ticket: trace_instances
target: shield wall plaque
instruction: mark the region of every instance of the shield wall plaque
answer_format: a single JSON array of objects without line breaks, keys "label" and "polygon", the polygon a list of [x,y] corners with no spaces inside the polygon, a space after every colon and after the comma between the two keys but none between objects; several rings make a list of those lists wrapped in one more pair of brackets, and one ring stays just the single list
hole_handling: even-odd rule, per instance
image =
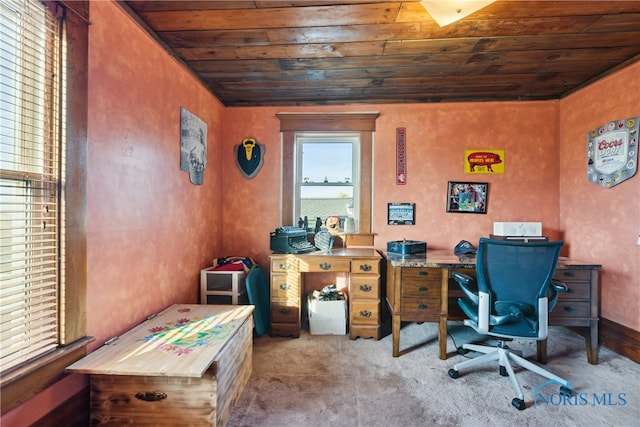
[{"label": "shield wall plaque", "polygon": [[241,143],[235,147],[236,155],[236,163],[241,172],[246,178],[250,179],[256,176],[263,164],[263,162],[265,147],[257,142],[255,138],[245,138]]}]

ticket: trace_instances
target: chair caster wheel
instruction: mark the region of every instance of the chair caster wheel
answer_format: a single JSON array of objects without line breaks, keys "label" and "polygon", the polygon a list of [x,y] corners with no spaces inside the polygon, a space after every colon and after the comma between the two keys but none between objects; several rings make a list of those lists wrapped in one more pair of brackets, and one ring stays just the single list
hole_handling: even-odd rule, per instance
[{"label": "chair caster wheel", "polygon": [[458,378],[459,374],[459,372],[458,371],[454,369],[450,369],[448,372],[448,374],[451,378],[455,379]]},{"label": "chair caster wheel", "polygon": [[563,386],[561,386],[560,389],[560,394],[563,396],[568,397],[572,397],[574,394],[573,390],[570,389],[570,388]]},{"label": "chair caster wheel", "polygon": [[524,410],[526,407],[524,400],[518,399],[520,398],[514,398],[511,403],[512,403],[513,406],[519,410]]},{"label": "chair caster wheel", "polygon": [[500,375],[504,377],[508,376],[508,373],[505,367],[504,366],[500,366]]}]

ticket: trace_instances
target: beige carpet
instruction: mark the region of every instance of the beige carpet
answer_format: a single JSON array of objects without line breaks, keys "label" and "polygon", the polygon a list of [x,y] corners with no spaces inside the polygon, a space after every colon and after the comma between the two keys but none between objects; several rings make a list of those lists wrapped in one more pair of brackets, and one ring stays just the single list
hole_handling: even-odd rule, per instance
[{"label": "beige carpet", "polygon": [[[601,346],[598,365],[587,364],[583,337],[565,328],[552,327],[548,343],[548,361],[546,368],[569,380],[577,396],[561,403],[557,385],[540,386],[547,380],[533,373],[519,370],[518,378],[523,386],[527,408],[521,412],[510,405],[515,396],[508,378],[499,376],[497,366],[475,369],[454,380],[448,377],[447,370],[466,357],[455,353],[454,339],[457,345],[475,338],[457,323],[451,323],[448,344],[449,359],[443,361],[437,358],[437,331],[434,323],[417,324],[411,322],[402,328],[400,346],[403,353],[398,359],[391,356],[392,343],[390,334],[378,341],[367,339],[350,340],[348,336],[311,336],[307,330],[297,339],[264,336],[255,338],[253,356],[253,373],[238,402],[228,427],[273,427],[296,426],[316,427],[403,426],[615,426],[620,427],[640,425],[640,365]],[[524,357],[535,360],[535,342],[514,342],[510,347],[522,350]]]}]

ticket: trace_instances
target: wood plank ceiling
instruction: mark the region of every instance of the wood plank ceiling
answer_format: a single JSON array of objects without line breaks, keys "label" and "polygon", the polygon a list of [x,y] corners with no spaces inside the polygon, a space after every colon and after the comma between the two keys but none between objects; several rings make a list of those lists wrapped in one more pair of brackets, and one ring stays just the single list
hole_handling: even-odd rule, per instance
[{"label": "wood plank ceiling", "polygon": [[127,1],[121,3],[166,49],[187,65],[225,106],[279,106],[507,100],[538,100],[559,99],[612,72],[640,59],[640,1],[498,1],[457,22],[440,28],[418,1],[340,0],[265,1]]}]

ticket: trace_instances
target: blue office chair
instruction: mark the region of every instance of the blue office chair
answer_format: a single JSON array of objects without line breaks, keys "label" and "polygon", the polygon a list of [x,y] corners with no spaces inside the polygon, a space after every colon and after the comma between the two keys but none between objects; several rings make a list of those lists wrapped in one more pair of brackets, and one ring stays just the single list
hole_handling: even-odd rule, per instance
[{"label": "blue office chair", "polygon": [[451,378],[458,378],[460,370],[498,360],[501,376],[509,376],[517,397],[512,400],[512,405],[521,410],[525,409],[524,395],[511,364],[521,366],[561,385],[560,394],[567,396],[573,395],[569,381],[563,379],[512,352],[505,343],[514,339],[543,341],[547,336],[548,324],[548,313],[555,306],[558,291],[567,291],[566,286],[552,280],[563,242],[516,242],[481,238],[476,255],[476,280],[465,274],[458,272],[451,273],[467,297],[458,299],[458,304],[468,318],[463,323],[479,333],[494,337],[498,340],[498,347],[470,344],[464,344],[462,349],[484,353],[480,356],[457,364],[447,372]]}]

